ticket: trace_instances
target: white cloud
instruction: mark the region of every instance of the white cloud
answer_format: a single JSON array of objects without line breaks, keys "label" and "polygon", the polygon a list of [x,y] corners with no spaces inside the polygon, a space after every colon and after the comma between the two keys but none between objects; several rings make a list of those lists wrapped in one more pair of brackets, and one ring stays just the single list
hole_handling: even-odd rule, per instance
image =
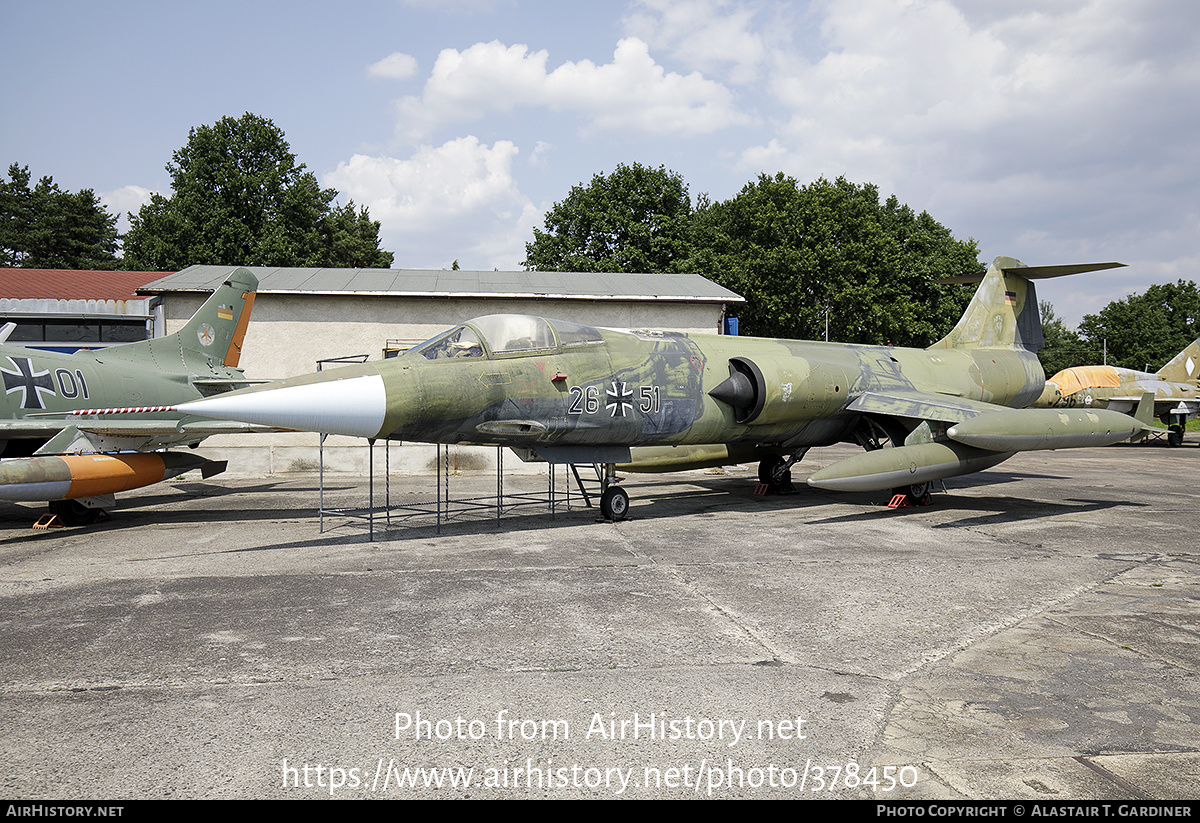
[{"label": "white cloud", "polygon": [[[811,4],[820,36],[797,29],[791,35],[805,47],[788,51],[772,45],[759,65],[775,105],[758,105],[777,116],[752,145],[737,148],[738,168],[749,174],[782,170],[804,183],[823,175],[873,183],[946,224],[958,237],[976,236],[985,256],[1015,254],[1030,263],[1075,262],[1104,259],[1165,261],[1155,271],[1185,270],[1196,257],[1194,192],[1200,184],[1200,167],[1195,164],[1196,133],[1200,133],[1200,49],[1200,6],[1186,0],[1065,0],[1056,4],[949,0],[828,0]],[[1071,320],[1098,307],[1078,297],[1088,283],[1074,283],[1060,311]],[[1144,290],[1151,266],[1124,269],[1114,280]],[[706,4],[713,14],[725,13],[721,2]],[[645,0],[641,8],[660,8],[659,0]]]},{"label": "white cloud", "polygon": [[133,185],[128,185],[112,191],[100,193],[99,198],[102,204],[111,213],[117,217],[117,229],[119,233],[127,233],[130,227],[128,216],[130,212],[137,213],[143,205],[149,202],[154,192],[144,187]]},{"label": "white cloud", "polygon": [[544,166],[547,161],[547,157],[555,148],[554,144],[546,141],[537,140],[534,149],[531,154],[528,162],[530,166]]},{"label": "white cloud", "polygon": [[382,247],[395,253],[395,267],[446,267],[456,258],[466,268],[517,268],[524,255],[523,239],[529,237],[538,215],[513,178],[512,166],[519,149],[509,141],[498,141],[489,147],[471,135],[437,146],[423,146],[408,159],[356,155],[325,176],[324,181],[369,210],[372,218],[381,222]]},{"label": "white cloud", "polygon": [[370,65],[367,70],[369,76],[393,80],[404,80],[416,75],[418,68],[418,63],[413,56],[400,52],[396,52]]},{"label": "white cloud", "polygon": [[627,31],[654,47],[667,50],[679,61],[710,73],[727,72],[731,81],[740,85],[757,79],[761,66],[768,56],[769,32],[753,30],[753,24],[759,12],[757,4],[734,3],[729,0],[640,0],[624,21]]},{"label": "white cloud", "polygon": [[1155,62],[1118,46],[1121,32],[1139,30],[1139,8],[1126,0],[1099,0],[1054,6],[1055,15],[1038,11],[1003,15],[998,11],[974,26],[955,4],[947,1],[833,0],[826,4],[821,28],[826,50],[814,59],[778,54],[770,84],[782,115],[775,133],[762,145],[743,150],[744,166],[787,152],[789,170],[802,175],[851,173],[881,184],[909,182],[929,193],[940,179],[985,183],[1021,174],[1061,181],[1099,174],[1118,175],[1137,159],[1136,146],[1153,144],[1153,130],[1179,133],[1199,119],[1191,103],[1200,80],[1200,60],[1181,43]]},{"label": "white cloud", "polygon": [[[468,248],[516,266],[539,215],[512,175],[538,200],[559,197],[592,168],[625,150],[665,160],[688,175],[693,186],[727,198],[757,173],[783,171],[806,183],[822,175],[872,183],[947,225],[959,237],[976,236],[984,257],[1012,253],[1031,263],[1110,259],[1153,261],[1122,271],[1113,284],[1134,282],[1141,270],[1188,273],[1196,257],[1194,192],[1200,182],[1195,135],[1200,132],[1199,6],[1191,0],[909,0],[823,0],[784,4],[745,0],[634,0],[619,23],[625,36],[604,63],[497,41],[441,51],[418,94],[396,101],[398,134],[418,145],[469,122],[529,147],[519,168],[501,140],[486,147],[473,138],[424,147],[407,159],[356,158],[338,172],[362,166],[356,186],[382,186],[377,203],[341,185],[377,217],[435,233],[438,214],[455,233],[435,237],[447,262]],[[604,130],[619,139],[582,145],[563,130],[564,123],[587,134]],[[1068,318],[1096,308],[1073,296],[1057,309]],[[414,251],[424,242],[417,229],[402,236]],[[468,190],[478,191],[478,211],[467,205]],[[503,171],[488,174],[486,157]],[[400,265],[406,250],[394,242]]]},{"label": "white cloud", "polygon": [[463,51],[444,49],[439,55],[421,97],[406,97],[398,103],[398,129],[410,139],[419,139],[442,125],[477,120],[489,114],[509,112],[521,107],[540,108],[581,117],[587,127],[659,135],[710,133],[733,123],[746,122],[746,117],[737,111],[731,91],[696,72],[685,75],[666,71],[651,58],[646,43],[634,37],[619,41],[611,63],[599,65],[587,60],[564,63],[550,71],[547,51],[530,52],[526,45],[507,46],[497,41],[477,44]]},{"label": "white cloud", "polygon": [[1012,82],[999,68],[1008,56],[1004,47],[990,32],[972,31],[960,14],[947,2],[904,3],[887,0],[851,2],[830,2],[821,29],[828,49],[816,62],[780,54],[772,79],[772,89],[788,118],[779,131],[781,139],[809,163],[824,169],[863,168],[894,177],[904,166],[942,144],[995,122],[1005,114],[1005,86]]}]

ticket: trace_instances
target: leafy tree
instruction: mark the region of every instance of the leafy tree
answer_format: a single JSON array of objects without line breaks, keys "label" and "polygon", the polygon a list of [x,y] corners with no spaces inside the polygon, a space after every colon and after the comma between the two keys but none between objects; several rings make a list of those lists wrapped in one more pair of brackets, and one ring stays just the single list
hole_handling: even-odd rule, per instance
[{"label": "leafy tree", "polygon": [[970,289],[935,282],[943,276],[980,273],[975,241],[959,241],[925,212],[916,214],[893,196],[881,204],[875,185],[858,186],[840,177],[832,183],[822,178],[804,187],[782,174],[762,175],[727,202],[701,203],[694,220],[693,253],[683,267],[705,275],[747,298],[748,304],[740,310],[740,329],[744,334],[816,340],[824,336],[827,311],[831,339],[847,342],[926,346],[943,336],[957,322],[970,297]]},{"label": "leafy tree", "polygon": [[175,152],[166,168],[172,178],[172,196],[155,195],[136,215],[130,214],[131,228],[125,239],[126,266],[175,271],[192,264],[285,266],[347,265],[373,267],[390,267],[393,254],[378,249],[378,222],[370,220],[365,208],[355,211],[353,204],[331,210],[337,191],[320,188],[314,175],[297,162],[281,130],[268,119],[247,113],[240,118],[224,117],[212,126],[204,125],[191,129],[187,144]]},{"label": "leafy tree", "polygon": [[366,207],[362,207],[356,211],[352,201],[345,206],[335,208],[321,218],[318,228],[321,236],[321,253],[317,265],[324,267],[363,268],[389,268],[393,261],[393,254],[378,249],[380,222],[371,220]]},{"label": "leafy tree", "polygon": [[573,186],[565,200],[554,205],[545,218],[545,232],[534,228],[534,240],[526,244],[527,256],[524,263],[527,269],[547,271],[673,272],[682,271],[682,263],[688,252],[688,236],[692,210],[688,189],[681,176],[662,167],[654,169],[635,163],[629,166],[620,163],[610,175],[596,174],[588,186]]},{"label": "leafy tree", "polygon": [[1051,303],[1047,301],[1040,301],[1039,305],[1045,346],[1037,353],[1047,376],[1052,376],[1063,369],[1077,366],[1097,364],[1101,362],[1101,356],[1090,343],[1084,341],[1078,333],[1068,328],[1063,320],[1055,312]]},{"label": "leafy tree", "polygon": [[1200,293],[1195,282],[1179,280],[1176,284],[1152,285],[1142,295],[1133,295],[1110,303],[1096,315],[1085,315],[1079,327],[1079,332],[1096,350],[1107,340],[1107,364],[1135,369],[1155,371],[1200,335]]},{"label": "leafy tree", "polygon": [[61,190],[50,177],[43,177],[31,190],[29,170],[14,163],[8,169],[8,181],[0,177],[0,266],[32,268],[89,269],[111,270],[119,263],[116,254],[118,239],[115,216],[110,215],[90,188],[73,193]]}]

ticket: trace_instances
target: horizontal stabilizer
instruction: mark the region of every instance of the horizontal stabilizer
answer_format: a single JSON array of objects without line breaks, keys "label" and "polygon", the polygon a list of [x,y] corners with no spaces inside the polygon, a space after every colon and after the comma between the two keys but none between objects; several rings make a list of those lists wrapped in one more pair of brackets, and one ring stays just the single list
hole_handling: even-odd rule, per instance
[{"label": "horizontal stabilizer", "polygon": [[[1046,279],[1089,272],[1123,267],[1127,265],[1119,262],[1106,262],[1104,263],[1069,264],[1056,265],[1000,267],[1000,271],[1005,274],[1015,274],[1026,279]],[[938,279],[939,283],[966,283],[981,282],[986,274],[952,276]]]}]

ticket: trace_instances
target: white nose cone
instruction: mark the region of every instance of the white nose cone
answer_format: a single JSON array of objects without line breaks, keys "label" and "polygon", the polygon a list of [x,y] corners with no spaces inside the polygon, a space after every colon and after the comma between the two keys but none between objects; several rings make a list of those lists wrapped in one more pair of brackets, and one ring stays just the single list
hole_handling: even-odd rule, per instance
[{"label": "white nose cone", "polygon": [[176,409],[185,413],[283,429],[372,438],[380,435],[386,411],[386,394],[382,377],[376,374],[230,395],[221,395],[178,405]]}]

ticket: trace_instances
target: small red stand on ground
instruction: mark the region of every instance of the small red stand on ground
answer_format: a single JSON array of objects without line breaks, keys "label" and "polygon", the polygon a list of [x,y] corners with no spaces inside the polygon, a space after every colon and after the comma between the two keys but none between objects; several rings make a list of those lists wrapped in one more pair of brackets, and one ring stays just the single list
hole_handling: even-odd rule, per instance
[{"label": "small red stand on ground", "polygon": [[888,508],[902,508],[932,505],[932,496],[927,494],[919,500],[915,500],[909,495],[905,493],[900,493],[894,495],[888,504]]}]

